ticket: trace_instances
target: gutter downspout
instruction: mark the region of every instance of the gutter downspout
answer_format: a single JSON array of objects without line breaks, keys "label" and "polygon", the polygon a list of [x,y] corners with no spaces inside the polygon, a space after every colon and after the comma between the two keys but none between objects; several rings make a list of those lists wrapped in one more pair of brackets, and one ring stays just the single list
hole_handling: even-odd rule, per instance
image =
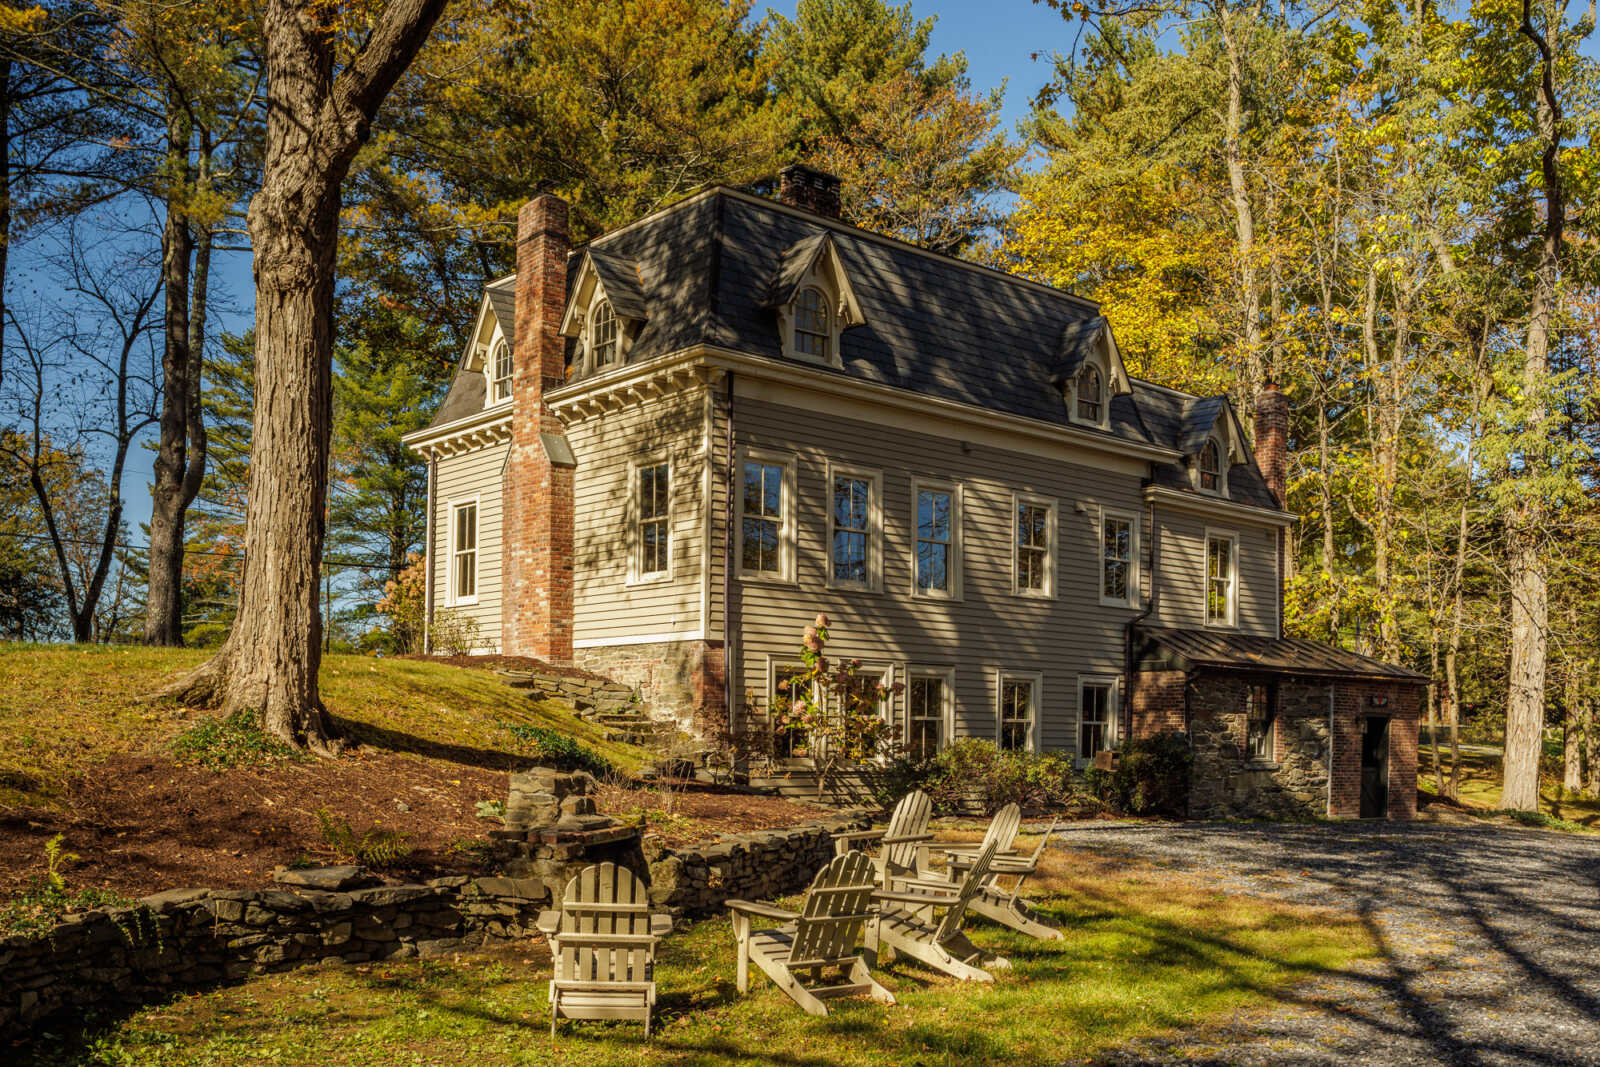
[{"label": "gutter downspout", "polygon": [[431,624],[434,607],[434,548],[436,527],[435,494],[437,459],[435,454],[428,462],[426,543],[424,549],[425,583],[425,604],[421,652],[425,655],[431,654]]},{"label": "gutter downspout", "polygon": [[1152,614],[1157,604],[1159,568],[1159,534],[1155,516],[1154,501],[1147,501],[1147,512],[1150,530],[1150,593],[1144,609],[1125,624],[1124,649],[1123,717],[1125,725],[1124,737],[1132,734],[1132,703],[1135,671],[1134,664],[1133,636],[1135,628]]},{"label": "gutter downspout", "polygon": [[724,683],[729,736],[735,736],[737,701],[735,681],[743,672],[736,672],[735,667],[739,660],[736,654],[734,619],[734,519],[736,482],[735,459],[734,394],[734,374],[730,370],[726,374],[726,469],[725,482],[723,626],[724,660]]}]

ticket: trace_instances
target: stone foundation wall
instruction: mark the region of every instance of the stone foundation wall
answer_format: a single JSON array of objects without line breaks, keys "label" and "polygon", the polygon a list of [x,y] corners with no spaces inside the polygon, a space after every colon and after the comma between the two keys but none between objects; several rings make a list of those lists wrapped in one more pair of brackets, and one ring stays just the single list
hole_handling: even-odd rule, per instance
[{"label": "stone foundation wall", "polygon": [[1190,736],[1195,758],[1190,798],[1190,816],[1196,818],[1288,818],[1319,817],[1328,814],[1329,685],[1281,680],[1278,684],[1278,704],[1272,760],[1255,760],[1248,757],[1246,738],[1250,679],[1234,675],[1198,672],[1189,681],[1187,696],[1190,714]]},{"label": "stone foundation wall", "polygon": [[574,656],[576,665],[638,691],[645,711],[674,719],[682,729],[709,745],[721,748],[728,743],[724,652],[721,642],[697,640],[576,649]]},{"label": "stone foundation wall", "polygon": [[238,890],[178,889],[145,898],[135,907],[96,910],[74,915],[44,934],[17,934],[0,939],[0,1047],[27,1034],[34,1024],[46,1017],[93,1005],[143,1002],[227,980],[332,961],[351,963],[402,957],[432,956],[531,934],[538,912],[550,903],[542,882],[507,878],[448,877],[421,884],[330,891],[291,887]]},{"label": "stone foundation wall", "polygon": [[652,903],[679,916],[705,916],[721,912],[727,899],[767,901],[805,889],[821,868],[833,859],[832,833],[868,827],[871,821],[865,814],[850,814],[791,827],[722,836],[713,842],[680,848],[646,847]]}]

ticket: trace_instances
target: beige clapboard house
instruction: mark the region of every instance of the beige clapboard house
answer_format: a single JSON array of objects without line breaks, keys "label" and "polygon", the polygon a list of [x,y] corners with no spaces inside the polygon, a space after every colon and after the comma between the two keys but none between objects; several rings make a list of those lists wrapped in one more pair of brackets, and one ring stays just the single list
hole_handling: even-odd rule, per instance
[{"label": "beige clapboard house", "polygon": [[1287,401],[1274,389],[1263,391],[1251,439],[1226,397],[1195,397],[1130,377],[1098,305],[1065,292],[863,231],[838,221],[836,181],[799,166],[783,174],[779,200],[717,185],[575,249],[566,247],[565,205],[550,196],[531,201],[520,217],[517,274],[487,285],[456,379],[432,425],[407,439],[430,463],[428,614],[437,632],[474,620],[479,650],[574,662],[638,687],[646,703],[715,738],[760,738],[773,686],[794,664],[802,629],[819,610],[832,618],[832,652],[861,659],[867,672],[905,685],[885,709],[918,753],[967,735],[1090,758],[1134,733],[1173,729],[1191,736],[1211,791],[1195,787],[1199,809],[1359,814],[1343,783],[1355,772],[1368,814],[1410,813],[1402,763],[1414,757],[1417,675],[1343,651],[1282,638],[1281,599]]}]

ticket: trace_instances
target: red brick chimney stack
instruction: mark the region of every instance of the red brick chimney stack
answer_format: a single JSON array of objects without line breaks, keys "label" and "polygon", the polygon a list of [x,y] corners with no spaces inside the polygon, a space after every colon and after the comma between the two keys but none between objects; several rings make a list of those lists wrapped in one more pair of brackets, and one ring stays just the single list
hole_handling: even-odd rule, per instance
[{"label": "red brick chimney stack", "polygon": [[779,202],[838,220],[841,216],[841,180],[834,175],[802,164],[792,164],[781,172],[779,178]]},{"label": "red brick chimney stack", "polygon": [[1280,507],[1286,507],[1287,445],[1289,402],[1275,382],[1269,380],[1256,398],[1255,411],[1255,456],[1267,485],[1274,495]]},{"label": "red brick chimney stack", "polygon": [[568,247],[568,206],[560,197],[540,195],[523,206],[518,216],[512,423],[512,439],[503,488],[502,652],[570,662],[573,650],[573,461],[561,422],[551,413],[544,394],[566,382],[565,343],[558,331],[565,307]]}]

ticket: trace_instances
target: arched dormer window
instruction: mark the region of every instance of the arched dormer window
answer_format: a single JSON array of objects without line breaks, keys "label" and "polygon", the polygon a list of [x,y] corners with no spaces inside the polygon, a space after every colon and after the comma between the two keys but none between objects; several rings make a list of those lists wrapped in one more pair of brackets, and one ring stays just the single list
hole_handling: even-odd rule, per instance
[{"label": "arched dormer window", "polygon": [[611,303],[606,300],[600,300],[591,312],[590,329],[591,342],[590,346],[594,367],[599,368],[607,366],[616,361],[619,352],[617,322]]},{"label": "arched dormer window", "polygon": [[508,345],[503,339],[495,348],[491,365],[491,397],[493,402],[499,402],[510,398],[512,394],[512,356]]},{"label": "arched dormer window", "polygon": [[1199,488],[1206,491],[1221,492],[1221,466],[1220,451],[1215,439],[1208,440],[1200,452],[1198,470]]},{"label": "arched dormer window", "polygon": [[795,301],[794,346],[797,355],[826,362],[830,356],[830,314],[826,297],[819,288],[809,287],[801,292]]},{"label": "arched dormer window", "polygon": [[1076,414],[1078,420],[1098,424],[1102,422],[1103,400],[1103,391],[1101,374],[1096,364],[1088,363],[1080,371],[1076,380]]}]

